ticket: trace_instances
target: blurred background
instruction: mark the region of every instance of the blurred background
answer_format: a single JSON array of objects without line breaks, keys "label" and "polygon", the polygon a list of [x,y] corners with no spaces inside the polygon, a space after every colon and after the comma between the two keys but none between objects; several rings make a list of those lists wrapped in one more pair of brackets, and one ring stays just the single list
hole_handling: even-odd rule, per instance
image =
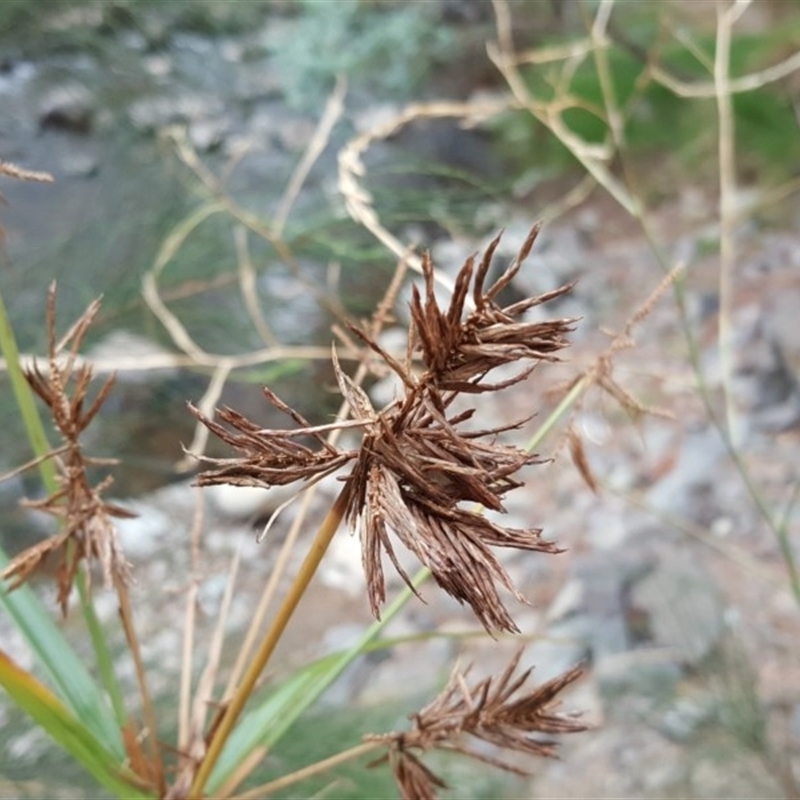
[{"label": "blurred background", "polygon": [[[490,419],[547,415],[560,399],[557,383],[586,376],[586,391],[558,432],[538,448],[553,463],[537,467],[508,510],[522,526],[539,525],[570,550],[556,559],[513,556],[508,567],[533,603],[519,612],[528,663],[543,680],[583,659],[591,670],[571,701],[598,728],[565,744],[561,762],[536,764],[533,778],[511,778],[451,760],[444,769],[456,797],[797,797],[800,778],[800,586],[795,565],[800,484],[800,336],[800,5],[789,1],[616,3],[569,0],[307,0],[107,0],[4,0],[0,5],[0,160],[53,174],[54,184],[2,181],[0,286],[22,353],[44,354],[46,287],[58,282],[58,328],[62,331],[100,294],[104,305],[85,348],[100,370],[118,369],[117,385],[85,444],[92,455],[118,457],[113,491],[143,515],[133,548],[140,591],[180,591],[175,554],[192,520],[191,468],[183,454],[197,433],[184,401],[228,403],[267,426],[280,424],[259,391],[265,383],[312,420],[327,420],[338,407],[328,360],[332,326],[371,315],[405,247],[428,248],[445,276],[505,228],[498,264],[513,256],[534,221],[546,222],[533,256],[510,291],[519,298],[577,280],[573,294],[546,314],[579,318],[571,357],[480,412]],[[486,642],[462,611],[429,590],[396,624],[394,635],[413,639],[362,663],[315,716],[286,739],[265,769],[277,774],[333,752],[342,740],[393,727],[440,685],[456,655],[493,669],[515,644]],[[283,656],[291,664],[347,645],[367,619],[357,550],[343,539]],[[4,702],[0,707],[0,797],[101,796]],[[40,491],[32,473],[0,483],[0,544],[13,554],[48,531],[43,522],[17,505]],[[393,797],[394,788],[383,770],[353,770],[308,786],[306,797]],[[31,458],[4,370],[0,375],[0,473]],[[224,554],[251,533],[249,514],[220,502],[211,515],[210,551]],[[168,637],[163,608],[141,612],[168,695],[182,608]],[[600,370],[591,371],[636,310],[676,264],[685,269]],[[267,574],[270,556],[254,545],[238,625]],[[222,590],[211,569],[206,583],[210,608]],[[728,65],[717,55],[728,31]]]}]

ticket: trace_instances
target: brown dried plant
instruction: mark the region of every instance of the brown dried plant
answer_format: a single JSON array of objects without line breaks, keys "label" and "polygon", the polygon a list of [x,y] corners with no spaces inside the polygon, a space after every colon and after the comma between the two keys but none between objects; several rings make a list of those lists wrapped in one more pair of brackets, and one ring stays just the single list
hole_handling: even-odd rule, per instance
[{"label": "brown dried plant", "polygon": [[[505,586],[518,600],[524,600],[491,548],[506,547],[552,553],[560,551],[554,543],[541,539],[541,528],[507,528],[487,519],[476,506],[503,513],[505,493],[521,484],[515,476],[519,469],[538,460],[536,456],[496,440],[501,433],[519,427],[524,421],[482,430],[465,428],[476,409],[457,412],[451,409],[458,395],[491,392],[519,383],[542,361],[557,360],[574,319],[528,322],[521,318],[525,311],[570,292],[570,285],[501,308],[497,296],[512,281],[532,247],[539,229],[535,226],[509,268],[488,288],[484,287],[500,236],[492,241],[478,264],[474,255],[461,267],[448,308],[441,308],[434,293],[434,268],[429,256],[423,257],[424,293],[413,289],[406,359],[402,362],[393,357],[362,329],[351,325],[351,330],[401,379],[402,396],[377,411],[366,393],[342,371],[334,350],[333,364],[338,384],[355,420],[314,427],[265,388],[265,396],[271,404],[291,417],[299,427],[291,430],[264,429],[230,408],[219,409],[217,422],[190,405],[193,414],[241,456],[227,459],[202,458],[213,467],[199,475],[200,486],[225,483],[260,486],[315,481],[353,462],[344,487],[344,516],[359,533],[371,607],[376,617],[386,596],[382,560],[384,552],[409,587],[412,583],[398,560],[390,532],[430,570],[438,585],[460,602],[468,604],[488,631],[519,631],[499,597],[498,586]],[[358,449],[344,450],[329,444],[322,434],[347,426],[361,428],[362,438]],[[494,384],[484,380],[493,369],[526,361],[514,375]]]},{"label": "brown dried plant", "polygon": [[55,457],[59,490],[44,499],[25,501],[25,505],[56,517],[61,523],[57,534],[23,551],[0,574],[0,578],[12,580],[11,589],[25,582],[50,557],[57,557],[58,603],[66,616],[69,597],[80,562],[96,560],[101,565],[106,585],[124,583],[129,577],[129,566],[121,550],[112,518],[135,516],[130,512],[103,499],[102,495],[112,482],[110,475],[93,486],[87,475],[87,466],[111,462],[90,458],[84,454],[80,438],[108,396],[114,381],[113,375],[107,379],[90,402],[87,395],[93,372],[85,362],[76,367],[76,356],[86,334],[99,309],[99,301],[94,301],[59,341],[55,338],[55,283],[49,289],[47,310],[48,348],[47,366],[43,368],[36,362],[24,373],[32,389],[45,403],[63,442]]},{"label": "brown dried plant", "polygon": [[412,728],[408,731],[366,737],[368,741],[386,742],[388,755],[373,764],[389,761],[403,800],[436,800],[436,790],[446,788],[446,784],[420,760],[420,754],[434,750],[460,753],[504,770],[526,776],[526,771],[510,761],[496,757],[485,750],[470,746],[469,739],[481,740],[497,748],[530,756],[555,757],[557,743],[546,736],[584,731],[588,727],[573,716],[556,713],[559,694],[581,676],[583,670],[579,666],[531,690],[522,691],[533,669],[515,675],[523,650],[519,649],[500,676],[485,678],[468,687],[466,679],[471,667],[462,672],[455,670],[439,695],[427,706],[411,716]]}]

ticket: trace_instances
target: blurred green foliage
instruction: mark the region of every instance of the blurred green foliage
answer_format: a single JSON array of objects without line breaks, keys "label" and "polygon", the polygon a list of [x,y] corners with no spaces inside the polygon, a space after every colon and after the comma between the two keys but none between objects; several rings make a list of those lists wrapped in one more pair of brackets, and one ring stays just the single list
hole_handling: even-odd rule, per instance
[{"label": "blurred green foliage", "polygon": [[322,2],[318,0],[301,0],[296,4],[301,18],[291,37],[280,37],[272,50],[282,79],[287,101],[292,106],[305,109],[319,108],[331,90],[333,77],[339,74],[347,76],[353,86],[381,97],[408,98],[436,64],[445,64],[454,44],[452,30],[437,24],[437,3],[369,4],[353,0]]},{"label": "blurred green foliage", "polygon": [[[707,164],[716,169],[717,111],[715,98],[682,98],[648,76],[648,58],[680,82],[710,83],[713,79],[707,67],[684,42],[664,37],[659,24],[659,3],[644,9],[640,7],[618,6],[619,16],[608,52],[608,64],[614,95],[625,119],[624,140],[630,155],[641,157],[663,156],[678,165],[695,170]],[[800,142],[794,97],[780,81],[754,90],[733,95],[737,152],[741,169],[777,176],[785,172],[786,165],[800,163]],[[564,170],[576,164],[566,147],[527,112],[518,111],[492,123],[499,149],[521,169],[546,165]],[[743,33],[734,36],[731,44],[730,71],[733,79],[763,69],[796,51],[800,43],[800,12],[784,24],[758,34]],[[569,94],[585,107],[567,109],[562,116],[570,131],[589,143],[602,143],[609,134],[604,107],[603,92],[595,60],[590,55],[581,62],[569,81]],[[522,70],[531,95],[544,102],[552,101],[562,74],[560,61],[557,66],[541,65]],[[705,55],[707,63],[713,62],[715,45],[714,33],[693,33],[693,47]],[[569,38],[559,38],[542,44],[561,44]]]}]

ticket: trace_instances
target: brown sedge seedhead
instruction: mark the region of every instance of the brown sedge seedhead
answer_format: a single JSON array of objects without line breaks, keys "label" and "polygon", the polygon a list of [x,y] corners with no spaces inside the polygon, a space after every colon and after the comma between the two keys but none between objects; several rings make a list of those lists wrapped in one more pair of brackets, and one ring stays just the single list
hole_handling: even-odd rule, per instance
[{"label": "brown sedge seedhead", "polygon": [[454,670],[446,686],[428,706],[410,716],[412,723],[410,730],[366,737],[367,741],[386,743],[388,753],[370,766],[389,762],[403,800],[435,800],[437,789],[447,788],[443,780],[430,770],[420,758],[424,753],[436,750],[461,754],[509,772],[525,776],[529,773],[511,761],[492,754],[483,747],[472,746],[471,742],[481,741],[498,749],[529,756],[556,757],[558,744],[551,736],[584,731],[589,727],[574,716],[557,712],[561,693],[582,676],[580,665],[532,689],[523,688],[533,669],[515,675],[523,650],[519,649],[500,675],[485,678],[469,686],[466,680],[471,667],[463,671]]},{"label": "brown sedge seedhead", "polygon": [[55,308],[56,288],[54,282],[49,289],[47,313],[48,355],[46,369],[35,363],[24,372],[30,386],[46,405],[62,440],[58,456],[54,456],[58,489],[45,499],[23,502],[26,506],[42,511],[60,520],[60,528],[57,534],[23,551],[0,573],[1,579],[10,581],[10,590],[19,587],[51,557],[57,558],[56,578],[58,589],[58,603],[66,617],[69,597],[80,563],[97,561],[101,566],[106,586],[129,580],[130,567],[122,552],[113,518],[128,518],[136,515],[106,500],[101,495],[113,483],[110,475],[93,486],[87,475],[88,465],[108,462],[90,458],[84,454],[79,438],[95,417],[113,386],[114,376],[107,379],[90,402],[88,389],[93,376],[92,368],[86,363],[77,364],[77,354],[87,331],[99,310],[99,301],[94,301],[59,341],[55,337]]},{"label": "brown sedge seedhead", "polygon": [[[567,294],[571,285],[501,307],[497,298],[511,282],[531,249],[539,229],[535,225],[509,268],[489,288],[485,285],[500,235],[491,242],[479,262],[476,256],[469,257],[457,275],[449,307],[441,308],[434,291],[434,268],[429,256],[422,257],[423,290],[413,287],[407,358],[402,363],[389,354],[364,329],[351,325],[351,331],[401,379],[401,396],[377,411],[366,392],[342,370],[334,350],[333,365],[338,385],[363,436],[359,448],[345,451],[330,444],[324,436],[333,429],[353,426],[353,421],[315,427],[266,388],[265,398],[298,426],[288,430],[265,430],[231,408],[219,409],[214,421],[190,404],[191,413],[240,455],[224,459],[200,457],[210,468],[198,475],[199,486],[227,483],[258,486],[314,481],[352,463],[343,491],[347,492],[346,519],[359,534],[371,608],[376,617],[385,598],[384,553],[409,587],[410,579],[399,562],[393,542],[394,536],[430,570],[436,583],[459,602],[468,604],[487,631],[519,631],[499,595],[499,585],[524,601],[492,549],[500,546],[555,554],[560,548],[541,537],[541,528],[506,528],[485,518],[480,507],[503,513],[505,493],[522,485],[515,476],[520,468],[539,459],[516,446],[498,443],[498,435],[525,422],[478,430],[465,428],[476,410],[454,411],[456,397],[497,391],[524,380],[539,362],[557,360],[575,320],[568,319],[528,322],[522,317],[527,310]],[[485,380],[494,369],[520,362],[519,371],[498,383]]]}]

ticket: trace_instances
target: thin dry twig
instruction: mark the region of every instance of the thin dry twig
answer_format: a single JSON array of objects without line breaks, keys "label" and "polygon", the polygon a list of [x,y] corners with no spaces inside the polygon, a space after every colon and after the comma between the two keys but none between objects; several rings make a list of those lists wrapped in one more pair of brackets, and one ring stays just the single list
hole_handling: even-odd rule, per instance
[{"label": "thin dry twig", "polygon": [[[725,87],[725,93],[732,95],[756,90],[787,77],[800,69],[800,52],[796,52],[782,61],[764,69],[736,78],[726,76]],[[712,99],[718,96],[719,87],[716,81],[704,82],[687,82],[676,78],[654,63],[650,68],[651,77],[681,98]]]},{"label": "thin dry twig", "polygon": [[[362,184],[366,171],[363,159],[365,153],[374,142],[389,138],[402,128],[417,119],[455,117],[463,120],[464,126],[476,125],[482,120],[496,116],[510,107],[507,100],[492,102],[439,102],[411,104],[387,121],[378,124],[348,142],[338,154],[338,188],[344,199],[346,209],[351,218],[366,229],[399,259],[407,262],[410,268],[417,272],[422,273],[421,260],[383,225],[375,208],[372,197]],[[449,278],[437,271],[435,275],[437,283],[451,291],[453,286]]]},{"label": "thin dry twig", "polygon": [[280,342],[268,324],[263,313],[258,301],[259,296],[255,269],[251,260],[247,242],[248,230],[242,225],[235,225],[233,232],[234,243],[237,256],[240,292],[254,326],[265,343],[271,347],[280,346]]},{"label": "thin dry twig", "polygon": [[734,365],[732,318],[732,273],[736,255],[734,231],[736,192],[735,133],[731,95],[729,87],[730,51],[733,25],[749,4],[749,0],[738,0],[726,8],[718,1],[717,8],[717,32],[714,65],[714,82],[719,123],[718,146],[720,196],[719,200],[720,244],[718,338],[722,384],[728,430],[734,445],[740,443],[741,432],[731,394]]},{"label": "thin dry twig", "polygon": [[15,179],[25,181],[53,183],[54,179],[52,175],[46,172],[29,170],[19,167],[9,161],[0,160],[0,174]]},{"label": "thin dry twig", "polygon": [[647,415],[673,419],[674,415],[668,410],[641,403],[614,379],[614,360],[618,353],[633,346],[632,334],[635,327],[651,313],[655,305],[669,287],[679,279],[685,267],[680,262],[666,275],[628,319],[622,331],[612,335],[608,346],[594,361],[575,378],[560,389],[566,394],[571,392],[576,402],[591,386],[596,385],[617,401],[624,410],[634,419]]},{"label": "thin dry twig", "polygon": [[604,23],[607,19],[608,4],[600,4],[590,38],[593,47],[579,48],[568,53],[563,65],[561,79],[555,87],[555,96],[549,101],[539,100],[532,95],[519,70],[520,58],[514,49],[513,38],[510,34],[511,17],[507,0],[492,0],[497,22],[498,42],[487,42],[487,54],[504,78],[513,96],[516,106],[527,111],[558,138],[593,178],[609,192],[620,205],[633,215],[637,213],[638,201],[613,174],[609,166],[617,150],[609,137],[601,144],[586,141],[574,133],[564,120],[564,112],[572,108],[581,107],[605,120],[602,109],[587,106],[586,102],[570,93],[569,88],[575,72],[582,61],[606,42]]},{"label": "thin dry twig", "polygon": [[344,111],[344,100],[347,89],[347,81],[343,75],[338,75],[333,89],[304,155],[296,167],[272,218],[272,227],[276,237],[281,237],[294,203],[313,166],[329,142],[331,133]]}]

